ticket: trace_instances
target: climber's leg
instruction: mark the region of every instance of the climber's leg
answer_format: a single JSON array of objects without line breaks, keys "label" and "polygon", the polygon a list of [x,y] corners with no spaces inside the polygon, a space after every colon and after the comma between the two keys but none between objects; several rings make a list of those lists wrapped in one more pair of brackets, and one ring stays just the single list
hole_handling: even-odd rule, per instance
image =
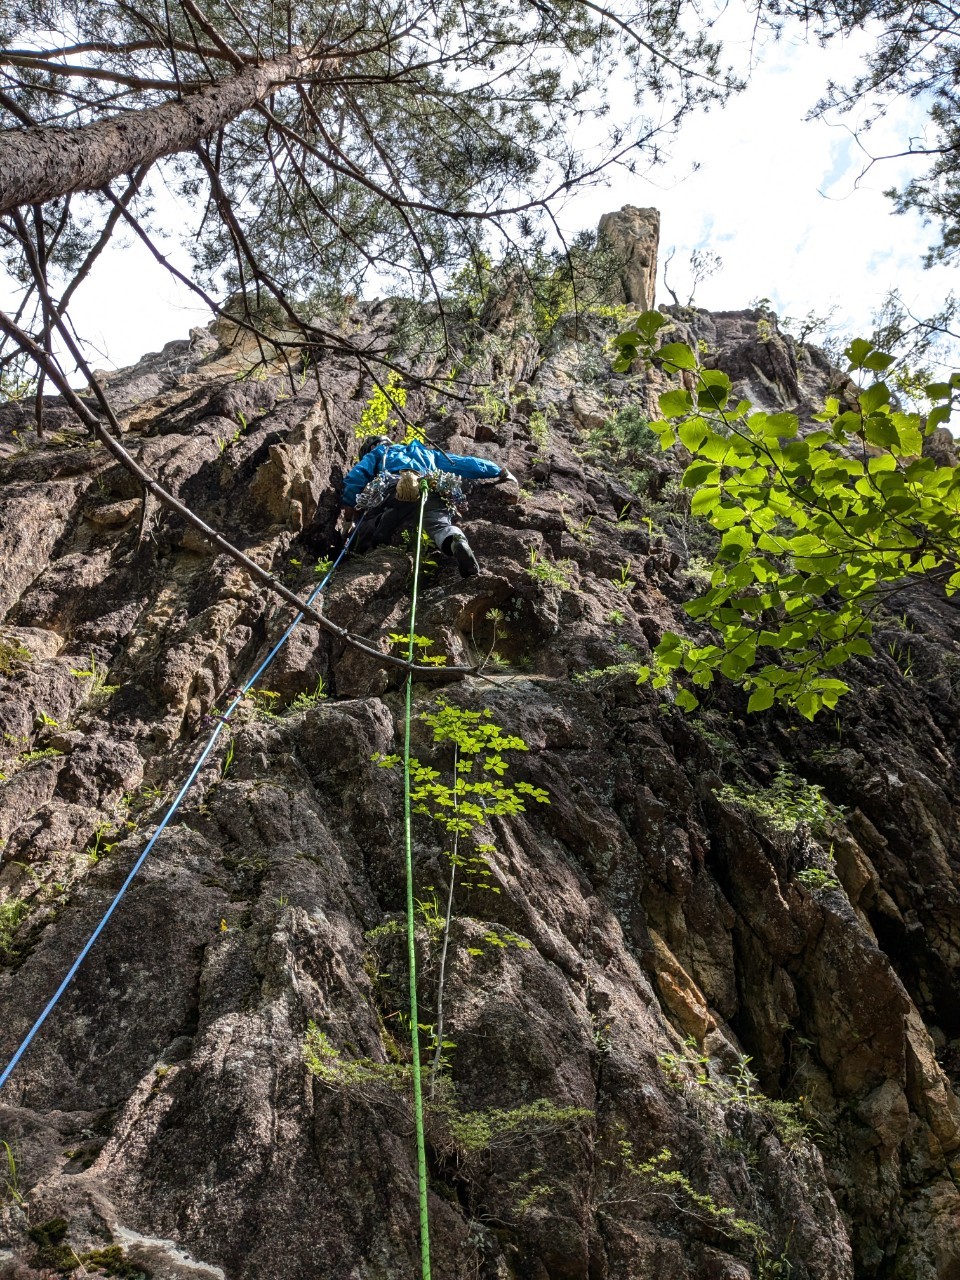
[{"label": "climber's leg", "polygon": [[424,524],[427,531],[443,554],[454,557],[463,578],[472,577],[479,573],[479,565],[463,531],[455,524],[450,511],[442,500],[432,494],[427,497],[424,516]]}]

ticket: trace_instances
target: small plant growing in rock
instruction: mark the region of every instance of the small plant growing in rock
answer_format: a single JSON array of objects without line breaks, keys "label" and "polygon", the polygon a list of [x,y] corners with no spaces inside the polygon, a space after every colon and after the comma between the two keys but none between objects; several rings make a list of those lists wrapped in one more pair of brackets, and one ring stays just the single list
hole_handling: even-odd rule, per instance
[{"label": "small plant growing in rock", "polygon": [[836,864],[833,852],[832,843],[826,856],[827,866],[823,867],[812,866],[800,871],[795,878],[799,883],[812,892],[822,892],[842,889],[842,885],[836,874]]},{"label": "small plant growing in rock", "polygon": [[320,675],[312,692],[302,692],[293,699],[286,709],[287,713],[296,713],[311,709],[328,696],[324,679]]},{"label": "small plant growing in rock", "polygon": [[636,585],[636,580],[629,577],[632,562],[628,559],[620,568],[619,577],[613,580],[613,584],[616,589],[626,593],[631,592]]},{"label": "small plant growing in rock", "polygon": [[279,718],[279,712],[275,709],[281,698],[281,694],[277,691],[265,689],[250,690],[246,695],[253,707],[258,719],[270,720]]},{"label": "small plant growing in rock", "polygon": [[573,567],[573,562],[569,560],[561,560],[555,563],[543,559],[536,548],[531,548],[526,573],[535,580],[549,587],[556,587],[563,591],[573,591],[573,585],[568,576]]},{"label": "small plant growing in rock", "polygon": [[21,898],[8,898],[0,903],[0,958],[8,958],[14,954],[14,936],[29,912],[28,902]]},{"label": "small plant growing in rock", "polygon": [[20,1190],[20,1179],[17,1155],[9,1142],[0,1140],[0,1145],[3,1149],[3,1203],[11,1203],[15,1205],[22,1206],[25,1202]]},{"label": "small plant growing in rock", "polygon": [[406,1089],[410,1076],[410,1066],[392,1063],[381,1063],[366,1057],[347,1059],[333,1045],[326,1034],[311,1019],[303,1044],[303,1058],[309,1072],[327,1086],[356,1090],[362,1093],[384,1087],[394,1091]]},{"label": "small plant growing in rock", "polygon": [[[445,910],[442,920],[442,941],[435,1024],[431,1031],[435,1047],[431,1088],[434,1093],[444,1042],[444,989],[456,877],[459,869],[465,887],[500,892],[494,883],[487,855],[496,851],[487,834],[490,817],[524,813],[527,800],[549,804],[547,792],[526,782],[508,783],[503,779],[511,765],[503,753],[529,749],[521,737],[507,734],[493,721],[489,711],[473,711],[453,705],[440,696],[433,711],[421,713],[420,719],[432,729],[434,744],[452,744],[452,785],[442,780],[442,773],[412,757],[409,765],[413,811],[429,818],[451,838],[451,846],[445,852],[451,869]],[[530,945],[513,933],[501,935],[490,929],[484,940],[493,946]],[[403,763],[400,755],[377,753],[372,757],[381,768],[394,768]],[[473,854],[461,852],[460,837],[470,837],[474,845]],[[432,920],[440,919],[436,898],[427,900]]]},{"label": "small plant growing in rock", "polygon": [[831,809],[819,786],[808,783],[794,774],[782,763],[773,782],[767,789],[726,784],[714,792],[720,804],[738,807],[756,817],[762,825],[775,832],[793,834],[802,823],[814,834],[823,834],[830,817]]},{"label": "small plant growing in rock", "polygon": [[553,413],[548,415],[548,411],[536,410],[530,414],[529,423],[531,438],[541,452],[548,447],[550,436],[550,417],[557,415],[555,406],[549,406]]},{"label": "small plant growing in rock", "polygon": [[119,689],[120,685],[111,685],[107,683],[107,673],[103,668],[99,667],[94,656],[91,651],[89,668],[83,669],[70,668],[70,674],[75,678],[90,681],[86,688],[85,703],[88,708],[95,709],[104,705]]},{"label": "small plant growing in rock", "polygon": [[108,821],[100,821],[94,828],[91,839],[85,851],[90,862],[95,865],[102,857],[110,855],[118,845],[119,841],[113,838],[119,834],[119,829],[117,825]]},{"label": "small plant growing in rock", "polygon": [[504,421],[507,415],[508,407],[507,403],[502,396],[498,395],[496,389],[488,383],[476,388],[477,396],[477,401],[467,406],[476,413],[478,418],[487,425],[494,428]]},{"label": "small plant growing in rock", "polygon": [[31,662],[33,658],[32,652],[18,641],[0,636],[0,676],[11,676],[19,669]]},{"label": "small plant growing in rock", "polygon": [[62,756],[63,752],[59,749],[50,747],[22,753],[17,759],[17,763],[19,767],[24,768],[32,764],[43,760]]},{"label": "small plant growing in rock", "polygon": [[668,1147],[646,1160],[637,1160],[630,1140],[621,1139],[618,1145],[618,1160],[604,1162],[618,1173],[620,1178],[605,1198],[605,1203],[628,1203],[651,1195],[662,1197],[680,1214],[701,1220],[735,1240],[755,1246],[761,1242],[766,1246],[768,1242],[767,1235],[758,1223],[737,1215],[733,1208],[721,1205],[710,1195],[697,1191],[687,1176],[681,1170],[669,1167],[676,1159]]},{"label": "small plant growing in rock", "polygon": [[[414,646],[419,650],[416,658],[421,664],[441,667],[445,665],[447,660],[446,655],[429,654],[425,652],[434,645],[434,641],[429,637],[414,634],[413,639]],[[410,640],[410,634],[390,632],[388,637],[392,646],[406,653]]]}]

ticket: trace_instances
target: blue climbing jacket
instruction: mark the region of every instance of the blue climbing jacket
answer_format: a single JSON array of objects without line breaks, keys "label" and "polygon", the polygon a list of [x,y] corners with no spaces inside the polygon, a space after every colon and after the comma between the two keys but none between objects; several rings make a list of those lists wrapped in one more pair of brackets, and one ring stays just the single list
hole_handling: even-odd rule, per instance
[{"label": "blue climbing jacket", "polygon": [[404,444],[380,445],[368,453],[348,472],[343,485],[342,502],[346,507],[355,507],[361,490],[382,470],[394,473],[410,470],[423,474],[435,471],[449,472],[466,479],[496,478],[503,469],[496,463],[475,457],[450,454],[431,449],[417,441]]}]

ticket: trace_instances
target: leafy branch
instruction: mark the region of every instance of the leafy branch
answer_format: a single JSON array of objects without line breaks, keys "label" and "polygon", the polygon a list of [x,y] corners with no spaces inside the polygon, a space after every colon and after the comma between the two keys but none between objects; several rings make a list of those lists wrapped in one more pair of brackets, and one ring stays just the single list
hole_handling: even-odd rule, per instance
[{"label": "leafy branch", "polygon": [[[761,711],[780,701],[811,720],[824,707],[833,708],[850,686],[832,672],[851,657],[872,655],[871,634],[877,613],[895,592],[924,581],[942,585],[949,596],[960,590],[960,472],[922,455],[923,439],[948,420],[960,387],[960,373],[923,389],[934,406],[926,416],[899,411],[882,377],[854,390],[852,408],[832,397],[814,420],[822,425],[802,435],[796,414],[759,412],[747,399],[731,404],[731,381],[723,371],[704,368],[694,350],[685,343],[654,344],[669,318],[649,311],[616,340],[615,371],[627,372],[636,360],[657,361],[667,373],[682,375],[689,387],[672,388],[658,397],[662,418],[651,424],[665,450],[681,444],[693,455],[681,483],[694,491],[690,509],[721,533],[708,588],[684,607],[691,618],[710,626],[718,638],[702,643],[668,630],[654,651],[654,668],[640,667],[637,677],[664,688],[681,672],[701,690],[722,674],[749,693],[748,711]],[[894,358],[858,338],[844,352],[852,374],[882,375]],[[694,710],[700,701],[690,688],[680,687],[674,698],[682,710]]]}]

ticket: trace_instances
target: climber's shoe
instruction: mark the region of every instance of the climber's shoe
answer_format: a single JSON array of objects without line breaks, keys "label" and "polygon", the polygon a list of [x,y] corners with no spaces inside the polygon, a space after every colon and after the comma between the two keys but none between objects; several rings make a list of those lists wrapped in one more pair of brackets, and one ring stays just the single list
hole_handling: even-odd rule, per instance
[{"label": "climber's shoe", "polygon": [[445,551],[453,556],[457,563],[461,577],[465,579],[479,574],[480,570],[478,562],[473,552],[465,538],[456,536],[448,540],[444,547]]}]

